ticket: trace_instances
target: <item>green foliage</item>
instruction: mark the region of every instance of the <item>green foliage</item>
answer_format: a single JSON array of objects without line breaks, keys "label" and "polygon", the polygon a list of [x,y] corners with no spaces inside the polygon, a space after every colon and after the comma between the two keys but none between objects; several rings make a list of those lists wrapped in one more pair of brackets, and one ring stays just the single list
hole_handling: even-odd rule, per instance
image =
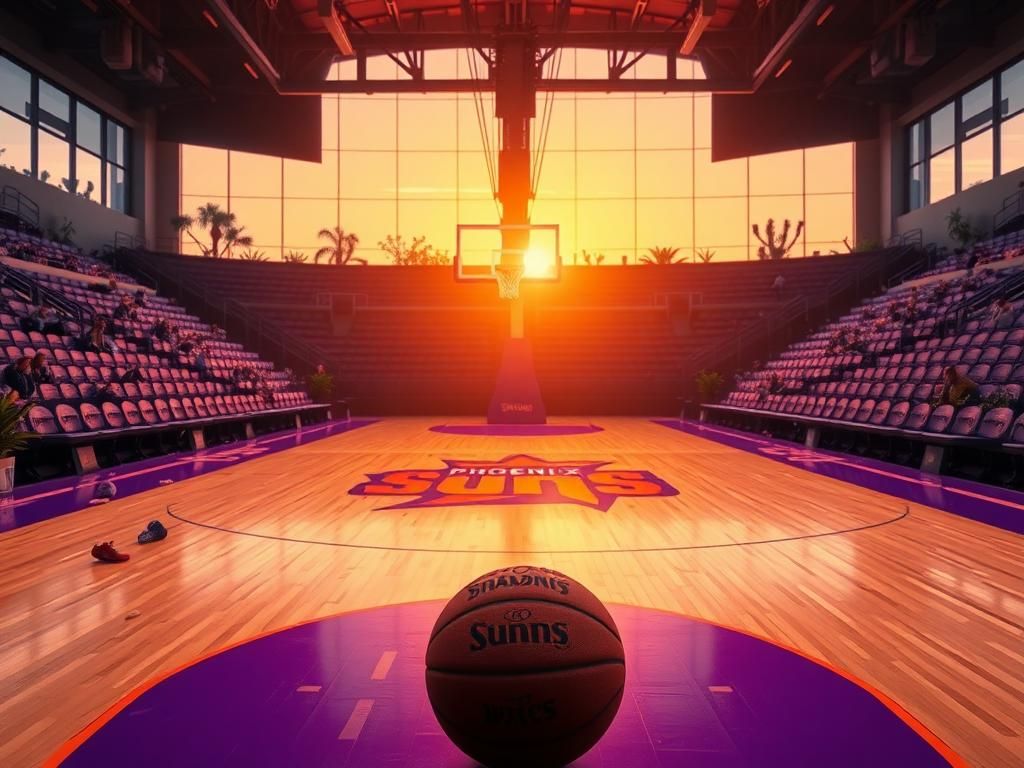
[{"label": "green foliage", "polygon": [[38,438],[39,435],[21,430],[23,420],[31,409],[34,404],[23,404],[19,405],[7,398],[0,398],[0,458],[6,458],[25,448],[29,440]]},{"label": "green foliage", "polygon": [[676,257],[680,250],[679,248],[675,248],[658,246],[652,248],[648,248],[649,255],[642,255],[639,260],[641,264],[650,264],[667,265],[675,263],[680,263],[686,260],[685,257],[677,259]]},{"label": "green foliage", "polygon": [[702,263],[710,263],[716,254],[716,251],[704,248],[695,250],[695,261],[698,261]]},{"label": "green foliage", "polygon": [[586,265],[599,265],[603,263],[605,259],[605,255],[601,253],[592,254],[585,250],[584,249],[581,253],[583,260]]},{"label": "green foliage", "polygon": [[798,240],[804,229],[805,221],[799,221],[795,233],[791,240],[789,236],[792,224],[789,219],[784,220],[782,232],[777,234],[774,219],[769,218],[766,224],[763,237],[759,227],[756,223],[752,227],[753,233],[762,244],[758,251],[759,258],[763,260],[777,260],[785,258]]},{"label": "green foliage", "polygon": [[283,259],[284,263],[306,263],[308,260],[308,255],[297,251],[290,251],[284,254]]},{"label": "green foliage", "polygon": [[58,226],[49,230],[49,239],[67,245],[73,245],[73,238],[76,232],[73,222],[64,216],[62,223]]},{"label": "green foliage", "polygon": [[701,402],[708,403],[715,401],[724,383],[722,376],[718,372],[702,370],[698,373],[695,381]]},{"label": "green foliage", "polygon": [[354,233],[346,233],[342,227],[336,225],[335,227],[321,229],[318,233],[318,237],[328,240],[329,244],[317,250],[314,256],[314,263],[319,263],[321,258],[327,258],[327,263],[342,266],[352,263],[366,265],[367,260],[353,256],[360,238]]},{"label": "green foliage", "polygon": [[452,262],[448,251],[435,249],[432,245],[426,243],[425,236],[414,237],[411,244],[406,244],[402,235],[388,235],[385,241],[378,241],[378,246],[389,255],[393,263],[397,265],[446,265]]},{"label": "green foliage", "polygon": [[269,261],[269,258],[264,251],[250,249],[245,250],[239,254],[239,259],[244,261],[259,262],[265,262]]},{"label": "green foliage", "polygon": [[[237,218],[235,214],[221,209],[217,203],[208,202],[197,209],[195,216],[180,214],[171,218],[170,223],[175,230],[189,236],[200,249],[204,256],[218,258],[224,255],[230,257],[232,247],[250,247],[253,243],[251,236],[241,234],[245,228],[237,225]],[[198,239],[192,231],[193,227],[198,227],[209,234],[211,245],[207,245]]]},{"label": "green foliage", "polygon": [[992,409],[999,408],[1011,408],[1015,406],[1015,400],[1006,389],[1000,389],[981,399],[980,406],[984,413]]},{"label": "green foliage", "polygon": [[310,395],[314,402],[321,403],[329,402],[334,392],[334,380],[332,375],[328,373],[313,373],[308,380],[308,390]]},{"label": "green foliage", "polygon": [[[253,244],[253,238],[247,234],[243,234],[245,227],[240,227],[232,225],[227,228],[223,234],[223,246],[222,253],[226,258],[231,258],[235,247],[250,249]],[[240,255],[240,258],[247,260],[268,260],[266,259],[245,259],[245,256]]]},{"label": "green foliage", "polygon": [[968,247],[982,238],[985,234],[972,226],[969,218],[963,215],[959,207],[950,212],[946,217],[947,231],[951,239],[963,248]]}]

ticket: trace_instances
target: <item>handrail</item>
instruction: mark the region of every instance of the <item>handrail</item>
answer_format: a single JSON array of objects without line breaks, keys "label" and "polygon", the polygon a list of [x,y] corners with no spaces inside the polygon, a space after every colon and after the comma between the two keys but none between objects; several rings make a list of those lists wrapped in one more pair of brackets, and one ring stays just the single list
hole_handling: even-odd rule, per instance
[{"label": "handrail", "polygon": [[0,281],[15,288],[30,298],[31,302],[37,305],[45,304],[70,316],[77,322],[82,323],[86,317],[91,315],[92,311],[76,301],[69,298],[63,293],[39,284],[36,280],[19,270],[4,266],[0,266]]},{"label": "handrail", "polygon": [[1008,276],[1005,280],[986,287],[948,309],[942,316],[943,327],[949,328],[951,319],[955,330],[961,328],[969,315],[985,304],[990,304],[993,299],[1003,295],[1014,298],[1024,289],[1024,272],[1018,272]]},{"label": "handrail", "polygon": [[21,221],[37,229],[39,228],[39,208],[38,204],[11,185],[5,185],[0,191],[0,210],[13,214]]},{"label": "handrail", "polygon": [[[314,370],[319,363],[329,364],[333,362],[330,355],[320,348],[292,334],[266,322],[242,303],[226,297],[210,295],[208,286],[197,287],[185,277],[180,268],[169,269],[151,260],[142,261],[142,253],[135,251],[125,251],[120,255],[131,264],[131,272],[149,277],[158,287],[163,286],[174,291],[183,304],[187,304],[190,297],[201,309],[197,314],[222,318],[222,328],[245,340],[244,345],[254,350],[263,357],[276,359],[282,367],[290,367],[296,370]],[[137,266],[140,261],[144,264],[144,268]]]},{"label": "handrail", "polygon": [[1022,189],[1004,199],[1002,207],[993,217],[993,233],[997,232],[1015,218],[1019,216],[1024,216],[1024,189]]}]

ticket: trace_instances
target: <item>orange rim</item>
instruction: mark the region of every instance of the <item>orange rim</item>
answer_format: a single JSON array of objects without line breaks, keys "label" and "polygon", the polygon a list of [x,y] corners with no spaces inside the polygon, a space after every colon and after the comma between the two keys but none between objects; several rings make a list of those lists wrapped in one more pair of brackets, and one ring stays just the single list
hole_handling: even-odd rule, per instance
[{"label": "orange rim", "polygon": [[[162,682],[187,669],[222,653],[269,636],[310,624],[380,609],[416,605],[438,601],[432,600],[402,602],[350,610],[305,620],[254,635],[205,654],[164,672],[140,684],[124,695],[58,748],[43,764],[43,768],[56,768],[100,729],[134,701]],[[971,768],[963,758],[901,705],[882,691],[849,672],[788,645],[737,627],[664,609],[616,603],[610,605],[656,612],[727,630],[770,644],[824,668],[854,684],[874,697],[924,740],[954,768]]]}]

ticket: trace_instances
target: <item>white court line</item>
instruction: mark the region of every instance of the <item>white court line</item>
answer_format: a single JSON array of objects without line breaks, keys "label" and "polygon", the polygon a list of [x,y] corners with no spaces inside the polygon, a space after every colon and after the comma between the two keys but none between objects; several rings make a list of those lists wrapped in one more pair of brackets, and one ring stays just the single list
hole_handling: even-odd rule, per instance
[{"label": "white court line", "polygon": [[397,655],[397,651],[385,651],[380,658],[371,675],[370,680],[384,680],[387,676],[394,661]]},{"label": "white court line", "polygon": [[356,704],[353,711],[338,737],[339,740],[357,740],[363,728],[373,706],[374,699],[359,699]]}]

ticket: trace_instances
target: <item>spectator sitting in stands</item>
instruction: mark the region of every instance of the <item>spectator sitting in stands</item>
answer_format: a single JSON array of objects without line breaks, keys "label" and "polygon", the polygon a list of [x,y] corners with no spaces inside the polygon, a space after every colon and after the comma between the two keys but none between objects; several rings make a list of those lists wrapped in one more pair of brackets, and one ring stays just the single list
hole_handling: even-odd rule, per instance
[{"label": "spectator sitting in stands", "polygon": [[187,334],[183,334],[179,337],[179,341],[177,347],[179,352],[186,355],[190,354],[196,346],[196,339],[194,334],[189,333]]},{"label": "spectator sitting in stands", "polygon": [[119,383],[123,384],[128,383],[137,383],[147,381],[145,376],[139,366],[135,365],[126,369],[124,373],[118,378]]},{"label": "spectator sitting in stands", "polygon": [[777,373],[772,373],[769,385],[769,390],[770,394],[780,394],[784,389],[784,383]]},{"label": "spectator sitting in stands", "polygon": [[166,318],[161,318],[151,327],[151,335],[155,338],[161,341],[167,341],[171,334],[171,328],[169,323]]},{"label": "spectator sitting in stands", "polygon": [[941,390],[937,401],[937,405],[946,405],[961,406],[970,403],[978,398],[978,384],[967,377],[959,373],[955,367],[950,366],[945,371]]},{"label": "spectator sitting in stands", "polygon": [[969,277],[973,275],[976,266],[979,260],[979,256],[976,250],[972,250],[966,262],[966,275]]},{"label": "spectator sitting in stands", "polygon": [[74,254],[69,253],[65,256],[64,263],[64,268],[70,271],[80,272],[80,263]]},{"label": "spectator sitting in stands", "polygon": [[777,301],[782,301],[785,284],[785,278],[779,273],[775,278],[772,284],[772,289],[775,293]]},{"label": "spectator sitting in stands", "polygon": [[32,358],[26,356],[18,358],[3,369],[2,382],[12,390],[6,398],[11,401],[19,399],[27,400],[35,393],[36,385],[31,374],[31,368]]},{"label": "spectator sitting in stands", "polygon": [[140,287],[134,294],[134,303],[136,307],[146,307],[146,294],[144,289]]},{"label": "spectator sitting in stands", "polygon": [[118,285],[116,280],[112,275],[106,283],[96,283],[89,286],[90,290],[102,293],[112,294],[117,292]]},{"label": "spectator sitting in stands", "polygon": [[913,324],[906,322],[901,326],[900,341],[900,348],[902,352],[906,352],[914,348],[915,338],[913,330]]},{"label": "spectator sitting in stands", "polygon": [[102,317],[96,317],[91,328],[81,337],[80,344],[82,351],[103,352],[115,352],[119,350],[116,345],[110,337],[106,335],[107,325],[106,319]]},{"label": "spectator sitting in stands", "polygon": [[37,354],[32,358],[30,368],[31,375],[33,380],[37,386],[43,384],[54,384],[55,380],[47,364],[47,356],[45,352],[37,352]]},{"label": "spectator sitting in stands", "polygon": [[226,338],[226,332],[222,329],[216,324],[211,324],[211,329],[210,338],[217,340],[222,340]]},{"label": "spectator sitting in stands", "polygon": [[113,316],[115,320],[127,320],[136,321],[138,318],[138,314],[131,297],[126,294],[122,296],[120,304],[114,309]]},{"label": "spectator sitting in stands", "polygon": [[64,331],[63,324],[51,308],[45,304],[41,304],[38,308],[33,311],[25,320],[23,324],[26,331],[34,331],[42,333],[51,333],[59,335],[63,335]]},{"label": "spectator sitting in stands", "polygon": [[207,380],[209,377],[209,360],[207,351],[205,347],[200,347],[194,361],[194,369],[199,373],[202,380]]},{"label": "spectator sitting in stands", "polygon": [[990,321],[993,327],[997,329],[1005,329],[1011,327],[1014,319],[1014,307],[1005,296],[1000,296],[991,307],[990,314]]}]

